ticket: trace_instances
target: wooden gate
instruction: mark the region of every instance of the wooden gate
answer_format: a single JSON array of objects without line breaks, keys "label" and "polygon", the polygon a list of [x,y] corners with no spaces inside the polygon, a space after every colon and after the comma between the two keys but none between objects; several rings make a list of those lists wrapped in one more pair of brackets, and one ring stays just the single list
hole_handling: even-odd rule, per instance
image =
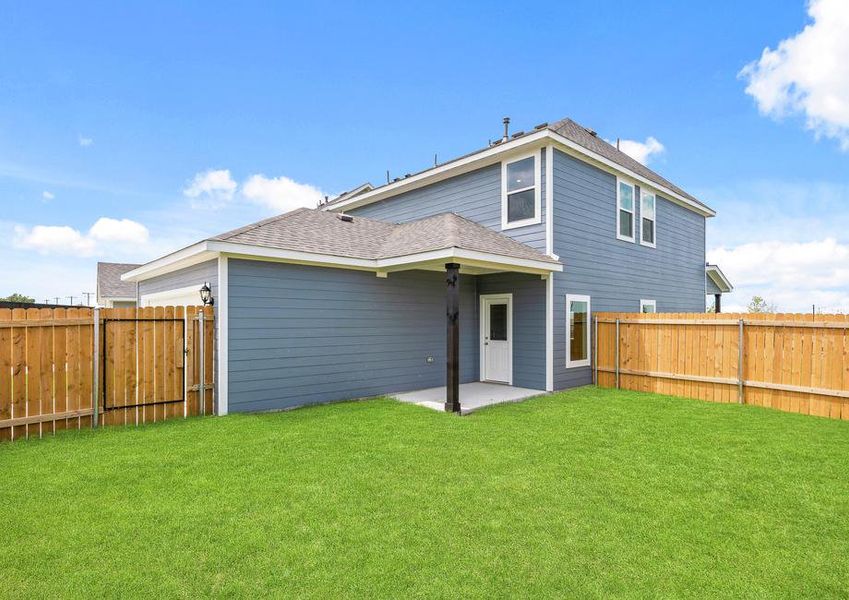
[{"label": "wooden gate", "polygon": [[121,424],[137,425],[173,418],[213,413],[214,353],[214,317],[211,307],[151,307],[140,309],[0,309],[0,441],[56,432],[62,429]]}]

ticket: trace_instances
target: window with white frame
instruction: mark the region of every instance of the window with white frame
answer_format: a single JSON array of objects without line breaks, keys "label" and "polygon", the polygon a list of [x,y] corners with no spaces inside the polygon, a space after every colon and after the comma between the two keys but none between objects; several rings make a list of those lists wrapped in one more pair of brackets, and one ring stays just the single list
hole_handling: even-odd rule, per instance
[{"label": "window with white frame", "polygon": [[583,295],[566,295],[567,328],[566,361],[566,367],[590,366],[590,322],[591,316],[590,297]]},{"label": "window with white frame", "polygon": [[502,163],[502,228],[507,229],[541,222],[540,212],[539,165],[539,157],[536,153],[528,156]]},{"label": "window with white frame", "polygon": [[634,201],[635,189],[633,185],[621,180],[617,180],[617,238],[621,240],[633,242],[635,241],[634,229],[635,225],[634,220],[634,213],[635,203]]},{"label": "window with white frame", "polygon": [[656,247],[656,198],[655,194],[640,189],[640,196],[641,239],[640,243],[645,246]]},{"label": "window with white frame", "polygon": [[656,313],[656,300],[640,299],[640,313]]}]

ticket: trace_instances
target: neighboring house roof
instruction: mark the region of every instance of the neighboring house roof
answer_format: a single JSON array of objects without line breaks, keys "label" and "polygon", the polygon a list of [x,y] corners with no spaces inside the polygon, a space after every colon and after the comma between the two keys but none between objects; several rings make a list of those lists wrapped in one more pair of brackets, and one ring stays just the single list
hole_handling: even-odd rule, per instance
[{"label": "neighboring house roof", "polygon": [[249,245],[342,257],[378,260],[453,248],[457,248],[508,257],[560,264],[554,259],[522,243],[454,213],[445,213],[401,224],[397,224],[357,216],[353,217],[314,209],[301,208],[257,223],[215,236],[208,239]]},{"label": "neighboring house roof", "polygon": [[733,286],[730,281],[717,265],[710,264],[706,264],[706,274],[722,293],[728,293],[733,290]]},{"label": "neighboring house roof", "polygon": [[136,298],[136,288],[134,283],[121,280],[122,275],[139,267],[139,264],[119,263],[97,262],[97,298]]},{"label": "neighboring house roof", "polygon": [[399,194],[405,186],[417,184],[431,174],[460,167],[473,162],[475,158],[511,150],[524,143],[538,140],[546,135],[556,140],[565,141],[575,146],[590,159],[597,159],[615,166],[626,174],[631,174],[659,187],[660,192],[676,200],[680,199],[691,207],[708,216],[712,216],[715,212],[701,201],[596,135],[593,131],[568,118],[552,123],[540,124],[530,132],[518,132],[505,141],[500,140],[488,146],[400,179],[366,190],[358,190],[356,194],[346,193],[324,204],[322,209],[335,210],[342,205],[349,205],[356,198],[356,205],[368,204],[367,198],[371,198],[375,201],[385,199],[389,190]]}]

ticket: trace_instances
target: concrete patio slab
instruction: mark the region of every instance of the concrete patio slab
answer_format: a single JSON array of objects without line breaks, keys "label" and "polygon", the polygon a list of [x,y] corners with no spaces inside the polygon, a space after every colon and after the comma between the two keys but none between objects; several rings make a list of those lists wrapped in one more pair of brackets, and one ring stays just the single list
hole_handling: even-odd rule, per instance
[{"label": "concrete patio slab", "polygon": [[[517,402],[532,397],[547,394],[544,390],[516,387],[510,385],[481,382],[473,382],[459,385],[460,394],[461,414],[465,415],[484,407],[507,402]],[[436,410],[443,411],[446,398],[446,387],[439,387],[400,393],[390,394],[389,395],[402,402],[415,404]]]}]

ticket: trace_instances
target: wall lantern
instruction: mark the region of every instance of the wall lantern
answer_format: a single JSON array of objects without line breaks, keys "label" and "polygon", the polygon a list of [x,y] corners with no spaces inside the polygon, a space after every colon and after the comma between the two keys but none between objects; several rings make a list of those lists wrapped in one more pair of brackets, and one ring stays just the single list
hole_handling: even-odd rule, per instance
[{"label": "wall lantern", "polygon": [[210,306],[214,305],[214,298],[212,297],[211,290],[209,283],[206,281],[200,289],[200,295],[204,306]]}]

